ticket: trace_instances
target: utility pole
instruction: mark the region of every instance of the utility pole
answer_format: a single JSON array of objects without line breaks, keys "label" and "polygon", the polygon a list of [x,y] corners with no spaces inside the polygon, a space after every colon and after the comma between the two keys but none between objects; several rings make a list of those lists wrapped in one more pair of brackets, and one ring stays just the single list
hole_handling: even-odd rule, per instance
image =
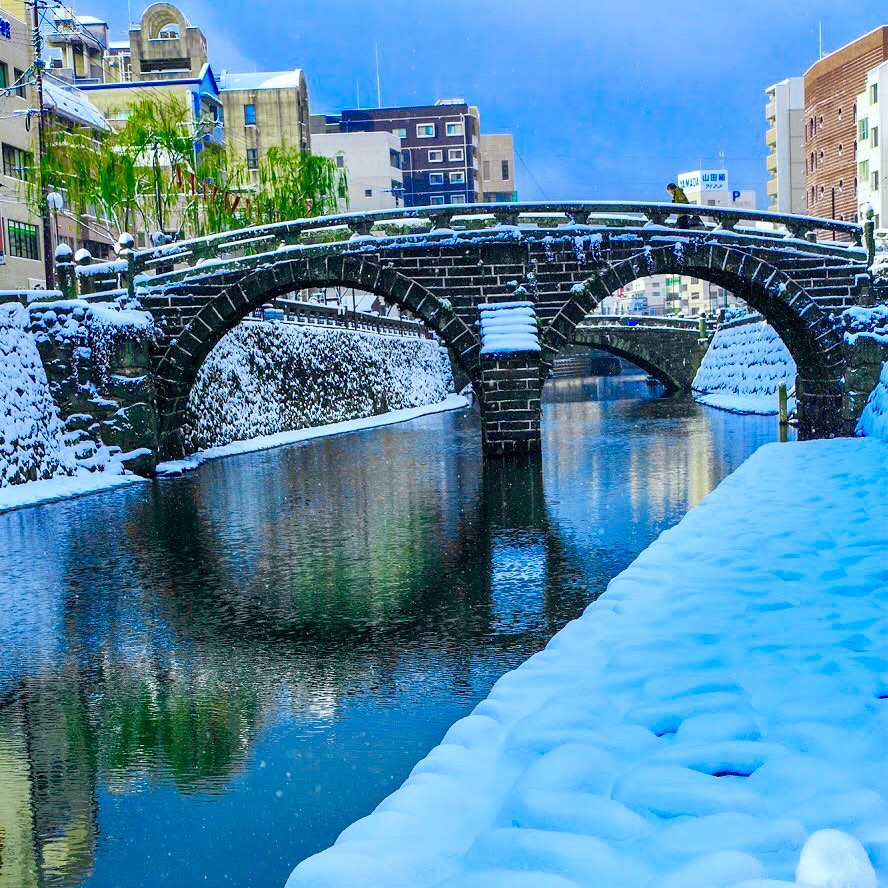
[{"label": "utility pole", "polygon": [[47,289],[55,289],[54,258],[52,254],[52,239],[47,184],[44,180],[43,160],[46,149],[45,116],[43,80],[43,41],[40,23],[40,10],[45,7],[45,0],[29,0],[33,15],[33,42],[35,75],[38,100],[38,137],[37,168],[40,202],[45,275]]}]

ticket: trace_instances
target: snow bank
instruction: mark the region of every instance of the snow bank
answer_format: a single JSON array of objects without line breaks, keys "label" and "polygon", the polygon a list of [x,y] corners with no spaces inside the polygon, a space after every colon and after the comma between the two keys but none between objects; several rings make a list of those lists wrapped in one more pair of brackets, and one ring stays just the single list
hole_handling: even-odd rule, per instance
[{"label": "snow bank", "polygon": [[330,424],[443,401],[453,386],[447,354],[432,340],[265,322],[246,322],[224,337],[210,354],[200,372],[189,402],[188,448],[194,450],[218,447],[237,441]]},{"label": "snow bank", "polygon": [[703,360],[693,384],[696,400],[707,405],[740,413],[777,414],[777,394],[779,382],[784,382],[789,390],[795,386],[796,365],[785,345],[772,327],[763,320],[725,325],[717,331]]},{"label": "snow bank", "polygon": [[888,544],[888,447],[876,441],[841,439],[765,446],[610,584],[606,593],[524,665],[504,676],[471,715],[457,722],[399,790],[341,835],[334,847],[299,864],[287,888],[402,888],[492,886],[547,888],[718,888],[791,884],[797,872],[816,887],[868,885],[867,865],[888,885],[888,815],[886,630],[884,553]]},{"label": "snow bank", "polygon": [[882,364],[882,368],[879,382],[869,397],[856,429],[856,435],[875,438],[888,443],[888,362]]},{"label": "snow bank", "polygon": [[28,328],[28,315],[25,308],[14,303],[0,306],[0,487],[71,474],[74,470],[73,452],[64,444],[63,430],[38,350]]},{"label": "snow bank", "polygon": [[533,303],[529,301],[482,304],[478,306],[480,314],[481,344],[481,354],[501,354],[521,352],[539,352],[538,325]]}]

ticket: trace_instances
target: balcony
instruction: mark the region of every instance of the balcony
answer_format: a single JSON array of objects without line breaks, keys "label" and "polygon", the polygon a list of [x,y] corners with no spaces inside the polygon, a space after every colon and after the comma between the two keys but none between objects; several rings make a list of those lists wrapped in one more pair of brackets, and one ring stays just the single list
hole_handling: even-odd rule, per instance
[{"label": "balcony", "polygon": [[777,138],[777,134],[776,127],[772,127],[767,130],[766,135],[766,143],[769,147],[772,146],[776,146]]},{"label": "balcony", "polygon": [[770,122],[774,122],[776,118],[776,105],[774,101],[770,101],[766,106],[765,111],[765,115],[766,119]]},{"label": "balcony", "polygon": [[772,152],[768,154],[766,161],[766,167],[768,171],[776,173],[778,164],[778,156],[776,152]]},{"label": "balcony", "polygon": [[771,197],[776,197],[778,193],[778,180],[776,177],[768,180],[767,185],[767,194]]}]

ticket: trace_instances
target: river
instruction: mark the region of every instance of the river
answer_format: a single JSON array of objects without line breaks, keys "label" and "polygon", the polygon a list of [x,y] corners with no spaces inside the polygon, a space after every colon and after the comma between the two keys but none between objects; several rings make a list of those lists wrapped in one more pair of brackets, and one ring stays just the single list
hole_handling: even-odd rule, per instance
[{"label": "river", "polygon": [[345,826],[374,809],[457,719],[471,710],[502,673],[524,661],[607,587],[607,582],[763,443],[776,439],[776,418],[737,416],[698,406],[687,397],[663,398],[639,376],[557,379],[546,385],[543,459],[520,463],[482,463],[478,417],[467,411],[432,416],[401,425],[211,462],[192,474],[0,516],[0,888],[39,886],[282,886],[296,862],[332,843]]}]

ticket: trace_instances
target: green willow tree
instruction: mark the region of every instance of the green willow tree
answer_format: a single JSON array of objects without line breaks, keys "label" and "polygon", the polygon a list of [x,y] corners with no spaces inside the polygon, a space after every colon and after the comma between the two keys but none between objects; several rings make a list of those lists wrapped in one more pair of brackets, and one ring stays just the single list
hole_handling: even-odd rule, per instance
[{"label": "green willow tree", "polygon": [[67,211],[88,228],[115,239],[125,232],[135,234],[174,230],[181,238],[211,234],[249,225],[259,225],[336,212],[347,197],[346,175],[331,159],[308,154],[287,146],[272,147],[254,170],[218,146],[202,144],[203,124],[195,129],[183,103],[174,98],[146,98],[126,108],[124,126],[104,133],[56,125],[50,131],[39,175],[33,177],[27,195],[33,208],[40,208],[40,181],[67,194]]}]

